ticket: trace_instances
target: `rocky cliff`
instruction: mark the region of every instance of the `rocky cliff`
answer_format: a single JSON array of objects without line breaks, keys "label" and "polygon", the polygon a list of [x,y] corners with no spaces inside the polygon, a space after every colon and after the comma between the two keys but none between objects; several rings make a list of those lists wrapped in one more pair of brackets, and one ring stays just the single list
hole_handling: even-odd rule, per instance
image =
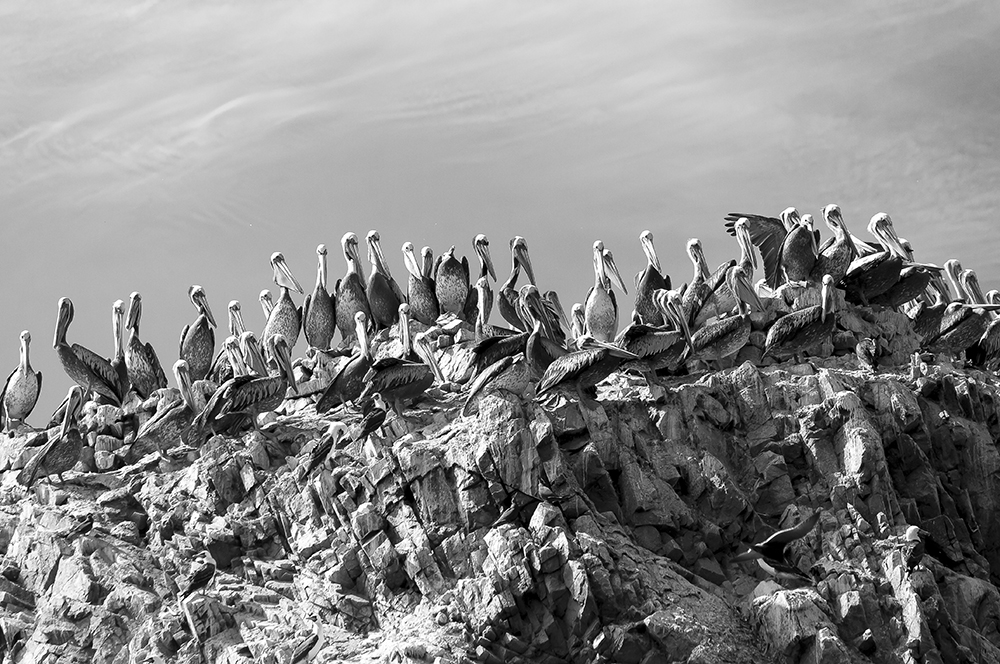
[{"label": "rocky cliff", "polygon": [[[27,493],[13,478],[47,435],[20,430],[2,440],[0,500],[0,652],[11,662],[290,662],[298,649],[302,661],[481,662],[1000,662],[1000,453],[1000,393],[996,376],[940,363],[870,374],[847,355],[758,368],[748,361],[718,372],[666,379],[654,395],[640,378],[617,374],[599,387],[600,408],[588,411],[561,395],[542,403],[503,391],[483,395],[471,416],[460,416],[464,395],[447,384],[434,388],[402,418],[393,414],[372,436],[336,445],[323,467],[306,476],[303,465],[335,419],[357,428],[356,416],[340,409],[317,416],[311,396],[288,400],[263,429],[237,439],[213,438],[200,449],[131,454],[122,410],[89,405],[84,420],[90,445],[76,472],[40,481]],[[783,587],[752,563],[730,562],[737,552],[820,509],[818,526],[791,545],[792,561],[810,581]],[[210,551],[219,568],[209,587],[179,602],[178,587],[202,551]],[[903,533],[911,523],[925,530],[928,554],[910,571]],[[126,407],[147,418],[167,396]]]}]

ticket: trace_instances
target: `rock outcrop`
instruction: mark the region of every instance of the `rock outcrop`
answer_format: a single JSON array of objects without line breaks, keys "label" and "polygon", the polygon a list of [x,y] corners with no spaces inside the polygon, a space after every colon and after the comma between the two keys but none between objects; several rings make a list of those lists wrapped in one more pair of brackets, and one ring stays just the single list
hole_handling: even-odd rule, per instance
[{"label": "rock outcrop", "polygon": [[[935,364],[871,375],[846,356],[758,368],[749,361],[719,372],[665,380],[655,399],[640,378],[617,374],[599,387],[600,408],[590,411],[559,395],[542,402],[500,391],[482,396],[472,417],[460,417],[464,396],[444,385],[366,439],[344,441],[311,476],[303,465],[334,420],[354,426],[357,417],[342,409],[316,415],[311,396],[285,402],[284,414],[239,439],[212,438],[201,449],[133,452],[121,411],[104,406],[88,411],[91,451],[64,484],[43,479],[27,492],[13,478],[46,437],[23,429],[2,439],[0,499],[0,651],[12,662],[291,662],[297,648],[305,661],[542,662],[1000,662],[1000,386],[995,375]],[[813,531],[790,545],[792,563],[813,582],[786,588],[751,563],[731,563],[735,553],[818,510],[823,512]],[[195,553],[210,552],[218,569],[209,587],[180,599]],[[927,554],[910,570],[902,533],[910,523],[926,531]],[[460,374],[461,350],[445,349],[442,366]],[[156,398],[132,409],[140,421],[158,406]],[[857,334],[874,323],[855,315]]]}]

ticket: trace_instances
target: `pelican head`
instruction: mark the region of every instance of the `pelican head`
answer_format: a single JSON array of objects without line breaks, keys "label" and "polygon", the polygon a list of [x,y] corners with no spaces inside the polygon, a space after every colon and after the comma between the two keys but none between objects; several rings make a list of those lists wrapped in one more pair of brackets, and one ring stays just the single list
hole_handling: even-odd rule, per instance
[{"label": "pelican head", "polygon": [[391,279],[391,275],[383,254],[380,242],[380,236],[377,230],[370,230],[366,236],[366,242],[368,246],[368,257],[372,266],[373,272],[379,272],[389,279]]},{"label": "pelican head", "polygon": [[901,259],[906,260],[908,259],[907,253],[893,227],[891,219],[887,213],[878,213],[871,218],[868,226],[868,230],[870,234],[879,239],[882,245],[890,252]]},{"label": "pelican head", "polygon": [[399,335],[402,348],[402,357],[407,358],[410,354],[411,350],[411,346],[409,322],[410,306],[404,302],[398,306],[399,326]]},{"label": "pelican head", "polygon": [[246,329],[242,319],[241,306],[238,300],[231,300],[228,305],[229,321],[229,331],[231,335],[238,336]]},{"label": "pelican head", "polygon": [[960,263],[957,259],[950,259],[945,262],[944,267],[945,274],[952,288],[955,292],[955,299],[968,298],[968,294],[964,292],[960,282],[960,275],[963,269]]},{"label": "pelican head", "polygon": [[[627,288],[616,265],[612,252],[606,248],[602,255],[602,259],[605,269],[605,274],[610,276],[623,292],[623,293],[628,294]],[[611,288],[611,281],[606,275],[607,288]]]},{"label": "pelican head", "polygon": [[603,259],[604,245],[601,240],[596,240],[593,245],[593,261],[595,273],[596,287],[610,288],[608,277],[606,271],[606,266]]},{"label": "pelican head", "polygon": [[58,348],[61,343],[65,343],[65,337],[69,326],[73,319],[74,313],[74,307],[72,302],[68,297],[64,297],[59,300],[58,305],[57,321],[53,346],[54,348]]},{"label": "pelican head", "polygon": [[423,277],[422,267],[418,264],[414,251],[414,247],[412,243],[408,241],[403,243],[401,250],[402,249],[404,264],[408,272],[414,277],[419,280]]},{"label": "pelican head", "polygon": [[992,305],[1000,304],[1000,291],[994,289],[987,292],[986,295],[986,302]]},{"label": "pelican head", "polygon": [[364,357],[371,359],[370,348],[368,339],[367,318],[366,314],[362,311],[355,312],[355,329],[361,353]]},{"label": "pelican head", "polygon": [[987,303],[982,291],[975,271],[971,269],[965,269],[960,274],[960,282],[964,290],[968,296],[969,304],[985,304]]},{"label": "pelican head", "polygon": [[216,322],[209,306],[206,293],[200,285],[192,285],[188,291],[189,298],[201,315],[204,315],[212,327],[217,327]]},{"label": "pelican head", "polygon": [[27,365],[28,361],[28,355],[31,338],[29,331],[25,330],[20,333],[20,359],[22,364]]},{"label": "pelican head", "polygon": [[495,281],[497,280],[489,249],[489,241],[486,235],[482,234],[477,234],[474,239],[473,246],[481,261],[490,277]]},{"label": "pelican head", "polygon": [[78,385],[73,385],[69,390],[67,396],[67,401],[60,433],[61,437],[65,437],[76,420],[79,414],[83,404],[83,389]]},{"label": "pelican head", "polygon": [[173,364],[173,372],[183,401],[192,412],[196,410],[193,393],[192,384],[188,363],[184,359],[180,359]]},{"label": "pelican head", "polygon": [[572,335],[574,339],[583,335],[585,327],[585,311],[583,303],[575,303],[571,309],[572,324],[571,329]]},{"label": "pelican head", "polygon": [[907,528],[905,535],[905,541],[910,542],[916,542],[920,541],[920,531],[919,527],[915,525],[912,525]]},{"label": "pelican head", "polygon": [[316,251],[318,257],[317,276],[317,280],[316,287],[327,288],[327,249],[325,244],[318,244]]},{"label": "pelican head", "polygon": [[800,216],[798,210],[794,207],[788,207],[781,212],[779,216],[787,232],[791,231],[796,225],[800,223]]},{"label": "pelican head", "polygon": [[424,246],[421,251],[422,263],[422,272],[423,276],[429,278],[432,276],[433,264],[433,250],[428,246]]},{"label": "pelican head", "polygon": [[240,350],[239,339],[235,336],[228,336],[224,342],[223,346],[233,370],[234,377],[248,375],[250,371]]},{"label": "pelican head", "polygon": [[821,313],[821,322],[825,322],[826,316],[834,314],[835,306],[835,302],[832,291],[834,285],[832,275],[826,274],[822,279],[821,302],[822,306]]},{"label": "pelican head", "polygon": [[274,271],[274,280],[275,284],[282,288],[288,289],[292,289],[300,293],[305,292],[291,273],[287,265],[281,252],[274,252],[271,257],[270,262]]},{"label": "pelican head", "polygon": [[705,280],[709,279],[711,275],[708,266],[700,240],[696,238],[688,239],[686,247],[688,255],[692,262],[695,268],[695,277],[699,276]]},{"label": "pelican head", "polygon": [[130,296],[126,325],[126,329],[132,330],[137,332],[139,324],[141,318],[142,300],[141,296],[139,292],[133,292]]},{"label": "pelican head", "polygon": [[829,204],[823,208],[823,213],[827,224],[835,236],[843,236],[847,244],[850,248],[853,256],[859,256],[857,248],[843,218],[840,207],[835,204]]},{"label": "pelican head", "polygon": [[814,232],[815,226],[814,216],[808,213],[801,216],[800,225],[806,228],[810,235],[812,242],[812,248],[814,254],[818,253],[818,247],[816,237]]},{"label": "pelican head", "polygon": [[652,267],[658,272],[662,273],[661,267],[653,244],[653,236],[652,232],[648,230],[644,230],[640,235],[639,238],[643,251],[647,258],[648,266]]},{"label": "pelican head", "polygon": [[734,228],[738,243],[744,256],[749,259],[753,271],[758,268],[758,263],[756,253],[753,248],[752,240],[749,229],[749,221],[746,217],[742,217],[736,221]]},{"label": "pelican head", "polygon": [[527,243],[524,237],[520,236],[515,236],[510,242],[512,258],[512,262],[524,269],[529,283],[534,284],[536,283],[532,265],[529,256]]},{"label": "pelican head", "polygon": [[277,363],[279,372],[287,381],[292,390],[293,394],[298,395],[298,389],[291,364],[290,355],[290,351],[287,340],[281,335],[276,334],[267,339],[268,350]]},{"label": "pelican head", "polygon": [[113,316],[112,320],[115,345],[115,357],[118,358],[122,357],[123,349],[123,338],[125,314],[125,308],[124,303],[121,299],[114,301],[112,309],[113,311]]},{"label": "pelican head", "polygon": [[351,231],[343,235],[341,241],[342,248],[345,259],[348,264],[348,273],[356,272],[364,282],[364,274],[358,251],[359,241],[357,235]]},{"label": "pelican head", "polygon": [[267,365],[261,351],[260,345],[255,335],[252,331],[245,331],[240,335],[238,339],[240,351],[248,367],[255,373],[262,376],[267,374]]}]

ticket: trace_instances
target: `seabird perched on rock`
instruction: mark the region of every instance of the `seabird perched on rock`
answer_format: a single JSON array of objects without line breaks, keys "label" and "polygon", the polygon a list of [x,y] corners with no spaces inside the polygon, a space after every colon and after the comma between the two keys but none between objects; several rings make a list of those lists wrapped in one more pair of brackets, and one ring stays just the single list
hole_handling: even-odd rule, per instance
[{"label": "seabird perched on rock", "polygon": [[5,427],[9,427],[12,421],[23,422],[34,408],[41,390],[42,382],[42,374],[33,370],[29,360],[29,346],[31,338],[29,331],[25,330],[20,333],[20,347],[19,364],[8,377],[0,396],[0,423]]},{"label": "seabird perched on rock", "polygon": [[295,664],[312,661],[323,647],[324,643],[323,630],[323,623],[319,620],[313,620],[313,633],[298,643],[294,649],[290,660],[290,664]]},{"label": "seabird perched on rock", "polygon": [[185,582],[184,587],[180,594],[180,599],[183,601],[197,592],[207,589],[214,579],[217,571],[217,562],[208,550],[199,553]]},{"label": "seabird perched on rock", "polygon": [[811,582],[812,580],[790,562],[787,557],[789,544],[794,541],[803,537],[814,528],[820,517],[821,511],[817,510],[808,518],[793,527],[778,531],[759,544],[750,544],[747,552],[733,557],[732,562],[743,562],[756,559],[760,567],[770,575],[780,580],[790,580]]},{"label": "seabird perched on rock", "polygon": [[926,551],[926,547],[921,535],[921,530],[918,526],[912,525],[907,528],[905,535],[906,544],[911,547],[906,556],[907,571],[911,572],[920,564]]}]

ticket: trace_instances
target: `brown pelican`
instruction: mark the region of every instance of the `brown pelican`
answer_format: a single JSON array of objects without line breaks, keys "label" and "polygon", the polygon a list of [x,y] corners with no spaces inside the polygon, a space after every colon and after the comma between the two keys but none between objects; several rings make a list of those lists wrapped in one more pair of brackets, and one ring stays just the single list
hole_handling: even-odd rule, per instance
[{"label": "brown pelican", "polygon": [[[687,253],[692,262],[694,269],[694,274],[682,297],[682,311],[689,324],[693,326],[708,319],[706,317],[698,318],[706,304],[725,279],[725,270],[735,262],[724,264],[714,273],[709,272],[708,264],[700,240],[695,238],[689,240],[687,244]],[[713,306],[711,315],[715,315]]]},{"label": "brown pelican", "polygon": [[[946,306],[937,335],[926,342],[926,348],[932,352],[957,354],[973,346],[982,339],[991,321],[986,312],[994,311],[998,308],[976,300],[985,300],[981,293],[975,274],[972,270],[963,270],[955,284],[960,293],[965,295],[964,301],[957,300]],[[954,270],[958,261],[949,261],[946,266],[950,263]],[[977,349],[973,349],[974,356]]]},{"label": "brown pelican", "polygon": [[[496,282],[496,276],[489,249],[489,242],[485,234],[478,234],[474,239],[473,245],[480,262],[480,272],[476,279],[487,279],[485,288],[490,289],[487,277],[491,277]],[[467,322],[474,324],[478,316],[477,308],[478,302],[478,297],[475,291],[470,287],[464,309],[464,317]],[[494,296],[491,289],[489,295],[491,303]]]},{"label": "brown pelican", "polygon": [[219,387],[191,425],[197,431],[234,435],[239,433],[239,427],[248,416],[255,429],[259,431],[257,416],[262,413],[273,410],[281,404],[289,387],[298,394],[289,356],[289,344],[282,335],[277,334],[267,338],[268,348],[278,367],[277,375],[269,376],[248,375],[234,377]]},{"label": "brown pelican", "polygon": [[270,291],[267,289],[263,289],[259,295],[259,299],[265,318],[265,322],[269,317],[274,305]]},{"label": "brown pelican", "polygon": [[729,315],[737,306],[737,295],[733,293],[727,284],[726,277],[729,268],[735,265],[746,278],[738,282],[743,293],[744,301],[752,311],[763,311],[763,305],[756,292],[749,283],[757,266],[756,258],[754,253],[746,219],[742,218],[735,223],[736,238],[741,251],[740,262],[730,261],[722,264],[712,275],[707,282],[712,288],[710,292],[706,290],[707,295],[689,323],[692,328],[701,328],[717,317]]},{"label": "brown pelican", "polygon": [[83,392],[80,386],[74,384],[69,391],[61,428],[44,444],[37,454],[28,461],[17,477],[17,481],[27,487],[31,486],[39,472],[46,476],[56,474],[62,483],[62,473],[73,468],[79,460],[83,445],[83,441],[77,426],[77,417],[83,405]]},{"label": "brown pelican", "polygon": [[516,285],[521,269],[524,269],[528,283],[535,286],[535,279],[526,241],[522,236],[515,236],[510,242],[512,265],[511,273],[507,280],[500,286],[499,291],[500,297],[498,303],[498,308],[502,317],[514,328],[525,331],[527,326],[525,322],[520,320],[516,307],[519,295]]},{"label": "brown pelican", "polygon": [[[192,422],[196,416],[206,405],[207,401],[201,393],[196,393],[193,388],[193,383],[188,363],[180,358],[173,366],[173,371],[179,390],[181,398],[159,408],[153,416],[143,424],[137,433],[133,447],[148,451],[154,448],[161,451],[165,451],[182,443],[187,445]],[[139,459],[129,459],[134,462]]]},{"label": "brown pelican", "polygon": [[885,292],[869,299],[869,304],[893,308],[901,306],[906,303],[921,298],[939,274],[941,269],[926,265],[914,264],[903,267],[900,271],[899,280]]},{"label": "brown pelican", "polygon": [[[216,356],[210,369],[209,374],[212,380],[220,385],[233,376],[233,369],[224,344]],[[229,336],[233,337],[238,339],[246,329],[242,319],[241,306],[239,300],[231,300],[228,306]]]},{"label": "brown pelican", "polygon": [[812,348],[821,342],[830,338],[835,327],[835,300],[831,291],[834,285],[833,277],[825,274],[822,279],[821,303],[794,311],[777,319],[768,331],[762,356],[796,355]]},{"label": "brown pelican", "polygon": [[[966,349],[966,356],[975,365],[986,367],[993,367],[1000,358],[1000,318],[994,316],[977,343]],[[984,300],[986,304],[995,305],[1000,305],[1000,291],[991,290],[986,295]]]},{"label": "brown pelican", "polygon": [[824,219],[835,236],[820,247],[816,261],[810,274],[810,280],[819,281],[826,275],[830,275],[834,281],[834,285],[838,284],[845,276],[851,263],[858,254],[852,238],[843,219],[839,206],[832,203],[823,208]]},{"label": "brown pelican", "polygon": [[360,312],[364,313],[366,321],[371,318],[371,312],[366,293],[364,275],[358,252],[358,238],[354,233],[348,232],[342,237],[341,244],[344,256],[348,266],[347,272],[343,278],[338,281],[335,287],[336,296],[335,298],[337,326],[344,340],[348,341],[355,335],[355,329],[356,313]]},{"label": "brown pelican", "polygon": [[536,397],[540,397],[559,386],[573,387],[582,405],[591,410],[596,409],[598,405],[596,401],[584,395],[584,391],[593,388],[616,370],[623,361],[639,359],[638,356],[614,345],[602,342],[586,335],[582,340],[582,349],[567,354],[555,359],[545,372],[536,388]]},{"label": "brown pelican", "polygon": [[550,321],[546,320],[549,312],[535,285],[529,284],[521,288],[519,294],[522,309],[532,324],[532,328],[525,343],[524,354],[534,379],[539,380],[555,358],[567,354],[566,350],[549,327]]},{"label": "brown pelican", "polygon": [[414,337],[412,349],[424,361],[416,363],[404,357],[410,354],[411,346],[405,316],[400,319],[402,329],[400,334],[403,345],[403,358],[390,357],[379,360],[372,365],[364,379],[368,386],[362,396],[363,398],[372,393],[378,393],[386,403],[391,404],[398,416],[402,417],[406,403],[422,395],[437,380],[442,383],[444,379],[434,356],[434,352],[423,332]]},{"label": "brown pelican", "polygon": [[266,348],[271,349],[271,344],[267,341],[270,337],[279,335],[284,338],[288,346],[289,350],[295,346],[301,329],[301,309],[293,303],[290,293],[291,289],[303,294],[303,290],[288,268],[283,256],[280,252],[276,252],[271,255],[270,263],[273,269],[273,277],[275,284],[279,286],[280,292],[278,299],[270,313],[262,334],[262,338]]},{"label": "brown pelican", "polygon": [[618,306],[612,290],[611,278],[612,276],[626,295],[627,290],[612,256],[605,249],[602,240],[597,240],[593,246],[593,260],[595,276],[595,283],[588,293],[584,307],[586,333],[599,341],[608,342],[614,338],[618,327]]},{"label": "brown pelican", "polygon": [[65,372],[70,378],[88,392],[95,392],[117,404],[122,403],[118,391],[118,377],[108,361],[88,349],[77,344],[69,345],[66,340],[66,334],[74,315],[74,306],[70,299],[65,297],[60,299],[54,341],[54,347]]},{"label": "brown pelican", "polygon": [[464,309],[470,287],[470,276],[468,260],[464,256],[460,263],[455,257],[455,245],[436,260],[434,272],[435,293],[442,313],[452,313],[460,316],[464,314]]},{"label": "brown pelican", "polygon": [[318,257],[317,279],[313,292],[305,296],[302,308],[302,324],[304,335],[309,346],[321,350],[329,349],[336,330],[335,307],[334,299],[327,289],[327,250],[325,244],[319,244],[316,250]]},{"label": "brown pelican", "polygon": [[653,326],[663,326],[665,322],[653,298],[653,293],[659,289],[671,289],[669,275],[664,276],[653,244],[653,234],[648,230],[644,230],[639,237],[641,245],[647,259],[647,266],[643,271],[637,274],[635,282],[636,292],[634,305],[641,323]]},{"label": "brown pelican", "polygon": [[29,416],[35,405],[41,390],[42,382],[42,372],[35,372],[31,367],[29,357],[30,333],[26,330],[20,333],[20,345],[19,364],[7,378],[3,390],[0,394],[0,423],[5,428],[10,428],[12,422],[22,423]]},{"label": "brown pelican", "polygon": [[653,295],[653,300],[660,312],[661,319],[672,324],[675,329],[669,330],[664,327],[656,327],[634,323],[623,330],[618,336],[615,343],[622,348],[636,355],[640,359],[624,362],[621,366],[622,371],[637,371],[645,377],[648,385],[652,388],[656,372],[663,369],[673,369],[686,358],[690,346],[691,338],[687,323],[683,318],[680,296],[673,290],[658,289]]},{"label": "brown pelican", "polygon": [[748,283],[746,275],[740,267],[734,266],[727,271],[726,278],[729,289],[736,294],[737,314],[718,319],[698,329],[692,336],[690,358],[695,359],[720,361],[736,353],[745,346],[749,339],[751,328],[750,313],[743,296],[748,291],[752,292],[752,286]]},{"label": "brown pelican", "polygon": [[268,375],[267,363],[264,358],[262,351],[256,337],[252,331],[245,331],[238,338],[240,352],[251,374],[262,376]]},{"label": "brown pelican", "polygon": [[401,303],[406,302],[405,297],[391,275],[383,254],[380,244],[380,237],[377,231],[373,230],[367,234],[368,256],[372,266],[372,272],[368,280],[366,292],[375,331],[390,327],[398,321],[398,308]]},{"label": "brown pelican", "polygon": [[365,376],[372,363],[372,356],[369,344],[367,329],[367,315],[362,311],[357,311],[355,315],[355,332],[347,337],[356,336],[358,343],[358,351],[341,363],[331,382],[319,400],[316,405],[317,412],[323,413],[338,405],[351,401],[357,401],[365,387]]},{"label": "brown pelican", "polygon": [[843,282],[847,298],[853,302],[867,305],[871,299],[883,294],[899,282],[906,254],[893,227],[889,215],[885,213],[878,213],[871,218],[867,230],[880,241],[883,249],[852,261]]},{"label": "brown pelican", "polygon": [[481,277],[476,281],[475,288],[478,302],[476,307],[475,334],[476,341],[480,342],[489,337],[505,337],[519,334],[519,330],[515,330],[491,325],[487,322],[492,311],[493,301],[493,294],[486,277]]},{"label": "brown pelican", "polygon": [[790,207],[781,212],[780,219],[752,214],[732,213],[726,216],[728,233],[736,235],[735,222],[742,218],[747,220],[747,228],[752,242],[760,251],[764,266],[766,284],[772,289],[776,289],[786,281],[805,281],[809,278],[816,259],[817,249],[817,234],[813,228],[811,215],[800,216],[796,208]]},{"label": "brown pelican", "polygon": [[430,271],[432,267],[432,253],[430,247],[424,247],[422,253],[423,261],[422,265],[418,265],[414,252],[414,248],[411,242],[405,242],[402,246],[404,264],[410,274],[408,281],[408,301],[414,318],[421,323],[429,326],[435,323],[440,313],[434,287],[434,283],[430,276]]},{"label": "brown pelican", "polygon": [[783,580],[799,582],[811,582],[810,578],[790,562],[788,555],[788,545],[792,542],[803,537],[813,530],[821,515],[821,510],[816,510],[810,517],[801,521],[793,527],[776,532],[761,543],[750,545],[747,551],[732,558],[732,562],[743,562],[751,560],[757,560],[758,564],[765,572],[774,577]]},{"label": "brown pelican", "polygon": [[153,391],[167,386],[167,379],[153,347],[148,343],[141,342],[139,338],[139,326],[142,308],[141,295],[137,292],[133,292],[130,297],[126,328],[130,331],[129,337],[125,351],[125,359],[130,382],[137,393],[141,398],[146,399]]},{"label": "brown pelican", "polygon": [[201,380],[207,376],[212,363],[215,350],[215,337],[213,328],[217,325],[208,303],[207,296],[203,288],[199,285],[192,285],[189,290],[189,297],[199,313],[194,322],[184,327],[181,333],[179,348],[179,357],[187,362],[193,380]]},{"label": "brown pelican", "polygon": [[114,340],[114,354],[110,363],[117,378],[116,392],[120,395],[123,402],[130,389],[130,385],[124,351],[124,333],[125,309],[123,300],[116,300],[113,304],[113,312],[112,325]]},{"label": "brown pelican", "polygon": [[941,325],[947,305],[945,294],[935,287],[934,292],[935,299],[931,303],[921,302],[908,315],[912,322],[914,331],[923,346],[938,335],[941,329]]},{"label": "brown pelican", "polygon": [[584,336],[585,324],[585,316],[583,303],[574,303],[571,312],[572,319],[571,324],[571,335],[574,340]]}]

